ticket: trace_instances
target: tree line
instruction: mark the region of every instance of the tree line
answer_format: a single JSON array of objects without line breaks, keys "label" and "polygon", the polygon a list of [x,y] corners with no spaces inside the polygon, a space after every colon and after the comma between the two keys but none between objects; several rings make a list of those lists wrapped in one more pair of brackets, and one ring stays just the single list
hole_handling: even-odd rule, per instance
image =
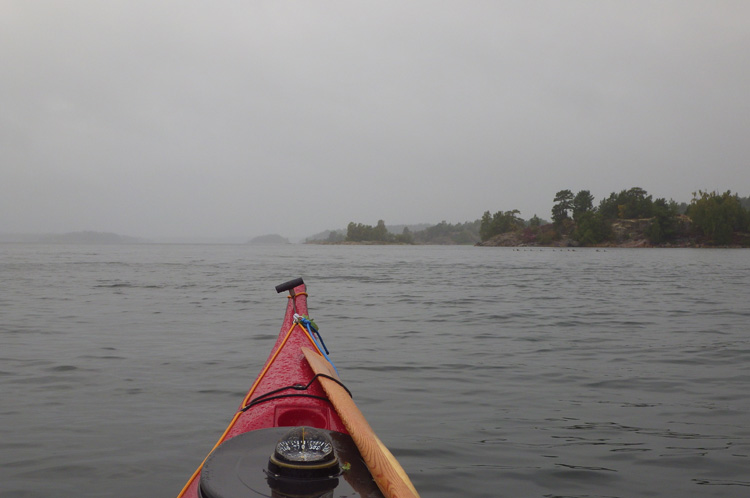
[{"label": "tree line", "polygon": [[404,227],[402,234],[394,234],[388,231],[383,220],[378,220],[376,226],[372,226],[359,223],[350,222],[347,229],[346,241],[355,242],[399,243],[409,244],[413,243],[413,238],[408,227]]},{"label": "tree line", "polygon": [[613,193],[595,204],[595,199],[589,190],[581,190],[575,193],[567,188],[556,193],[551,211],[551,222],[534,215],[528,220],[522,219],[518,209],[494,212],[486,211],[480,219],[470,222],[452,224],[445,221],[421,230],[410,231],[406,226],[401,233],[391,233],[382,219],[374,226],[350,221],[345,235],[332,231],[327,242],[361,242],[415,244],[470,244],[487,241],[501,234],[514,233],[524,244],[551,245],[566,237],[583,246],[617,242],[616,225],[624,220],[637,221],[648,241],[654,245],[672,244],[681,239],[690,239],[706,245],[737,245],[750,246],[750,197],[740,197],[730,191],[722,193],[702,191],[694,192],[690,203],[680,203],[662,198],[655,198],[639,186]]},{"label": "tree line", "polygon": [[594,197],[589,190],[581,190],[575,194],[570,190],[561,190],[555,194],[551,211],[552,223],[542,229],[544,224],[536,215],[527,221],[520,218],[518,210],[491,212],[485,212],[481,220],[480,229],[481,240],[486,241],[500,234],[522,230],[525,242],[549,244],[567,235],[581,245],[595,245],[614,241],[613,224],[619,220],[644,220],[644,233],[652,245],[669,244],[681,237],[693,237],[703,243],[717,245],[750,245],[750,198],[742,198],[728,191],[723,193],[698,191],[694,193],[691,202],[687,204],[661,198],[655,199],[639,186],[618,193],[614,192],[594,206]]},{"label": "tree line", "polygon": [[396,234],[389,232],[383,220],[379,220],[375,226],[349,222],[345,236],[340,236],[332,232],[327,242],[363,242],[405,244],[440,244],[444,245],[467,244],[474,244],[480,240],[479,233],[479,220],[469,222],[453,224],[443,221],[435,225],[419,230],[413,231],[405,226],[400,234]]}]

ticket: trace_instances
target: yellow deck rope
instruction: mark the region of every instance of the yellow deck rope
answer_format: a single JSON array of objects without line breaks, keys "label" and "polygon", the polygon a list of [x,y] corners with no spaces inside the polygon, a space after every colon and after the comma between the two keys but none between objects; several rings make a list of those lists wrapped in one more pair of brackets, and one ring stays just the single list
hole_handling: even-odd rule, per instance
[{"label": "yellow deck rope", "polygon": [[[280,345],[276,350],[248,392],[241,405],[226,429],[212,449],[209,452],[178,495],[177,498],[182,498],[192,483],[200,473],[204,464],[213,451],[222,443],[229,432],[242,414],[241,408],[245,406],[254,393],[255,390],[264,377],[267,372],[290,337],[295,327],[299,326],[305,333],[305,335],[316,350],[320,351],[315,342],[310,336],[308,331],[303,327],[297,323],[293,323]],[[301,292],[299,295],[306,294]]]}]

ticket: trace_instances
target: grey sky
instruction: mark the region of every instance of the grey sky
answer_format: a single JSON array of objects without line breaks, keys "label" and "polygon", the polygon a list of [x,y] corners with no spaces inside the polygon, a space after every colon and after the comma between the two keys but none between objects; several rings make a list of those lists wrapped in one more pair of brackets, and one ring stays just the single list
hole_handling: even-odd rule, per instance
[{"label": "grey sky", "polygon": [[640,185],[655,197],[687,201],[696,189],[750,193],[750,2],[740,1],[338,1],[42,0],[0,0],[0,232],[112,231],[133,236],[252,236],[272,232],[297,238],[354,221],[368,223],[462,222],[479,218],[484,211],[519,209],[525,219],[537,214],[548,219],[555,191],[589,189],[598,201],[612,192]]}]

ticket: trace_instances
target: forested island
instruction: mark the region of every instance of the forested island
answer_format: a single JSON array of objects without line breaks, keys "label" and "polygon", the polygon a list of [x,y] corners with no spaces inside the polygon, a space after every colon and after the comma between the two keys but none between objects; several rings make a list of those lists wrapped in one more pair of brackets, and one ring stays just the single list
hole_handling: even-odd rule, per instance
[{"label": "forested island", "polygon": [[404,226],[398,230],[387,227],[382,219],[374,226],[351,222],[345,231],[329,231],[326,238],[308,239],[307,243],[354,244],[472,244],[484,246],[617,247],[750,247],[750,197],[740,197],[728,191],[723,193],[698,191],[694,193],[690,203],[680,203],[662,198],[655,199],[642,188],[635,187],[610,194],[596,205],[589,190],[582,190],[575,194],[570,190],[562,190],[556,193],[551,211],[551,222],[534,215],[529,220],[521,219],[519,210],[485,212],[481,218],[471,222],[452,224],[445,222],[417,230]]},{"label": "forested island", "polygon": [[251,245],[279,245],[290,244],[289,240],[277,234],[267,234],[269,235],[258,236],[251,239],[247,243]]}]

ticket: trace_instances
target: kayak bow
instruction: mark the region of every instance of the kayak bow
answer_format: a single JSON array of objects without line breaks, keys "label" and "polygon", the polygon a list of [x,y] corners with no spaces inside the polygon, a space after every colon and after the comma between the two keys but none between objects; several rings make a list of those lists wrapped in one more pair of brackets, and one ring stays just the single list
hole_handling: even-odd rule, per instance
[{"label": "kayak bow", "polygon": [[288,302],[280,334],[263,368],[247,393],[234,416],[214,447],[183,488],[177,498],[234,498],[244,496],[302,497],[335,496],[403,498],[419,497],[405,472],[375,434],[351,399],[351,395],[340,380],[316,326],[308,317],[306,288],[302,279],[298,278],[276,287],[278,293],[289,291]]}]

